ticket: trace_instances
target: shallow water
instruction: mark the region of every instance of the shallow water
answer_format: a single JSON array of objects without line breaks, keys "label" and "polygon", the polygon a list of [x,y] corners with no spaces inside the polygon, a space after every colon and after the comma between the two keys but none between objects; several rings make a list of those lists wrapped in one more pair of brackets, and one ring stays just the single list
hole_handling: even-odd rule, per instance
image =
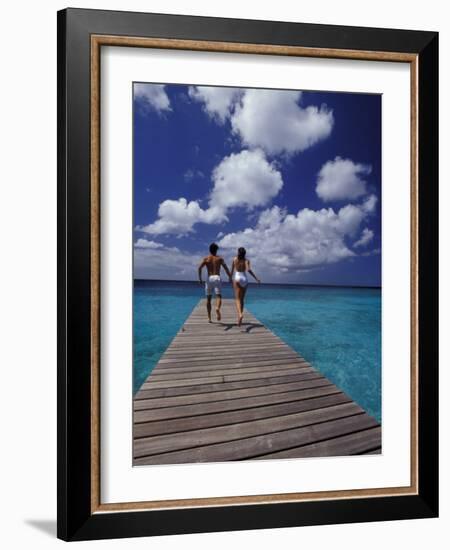
[{"label": "shallow water", "polygon": [[[380,422],[381,420],[381,289],[339,287],[321,287],[289,285],[258,285],[250,284],[245,305],[255,316]],[[183,323],[203,295],[203,289],[196,283],[145,281],[134,281],[134,359],[133,388],[136,392],[148,376]],[[231,288],[225,284],[223,294],[225,298],[232,297]]]}]

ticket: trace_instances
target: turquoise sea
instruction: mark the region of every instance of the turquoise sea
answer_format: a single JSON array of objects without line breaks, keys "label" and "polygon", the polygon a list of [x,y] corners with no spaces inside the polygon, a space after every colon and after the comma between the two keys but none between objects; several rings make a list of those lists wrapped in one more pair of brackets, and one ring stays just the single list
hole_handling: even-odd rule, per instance
[{"label": "turquoise sea", "polygon": [[[293,348],[381,423],[381,288],[330,287],[318,286],[250,284],[246,299],[246,307],[263,323]],[[133,323],[134,358],[133,386],[135,393],[150,373],[181,326],[203,294],[203,287],[193,282],[146,281],[136,280],[134,284]],[[227,283],[222,294],[226,298],[232,298],[232,289]]]}]

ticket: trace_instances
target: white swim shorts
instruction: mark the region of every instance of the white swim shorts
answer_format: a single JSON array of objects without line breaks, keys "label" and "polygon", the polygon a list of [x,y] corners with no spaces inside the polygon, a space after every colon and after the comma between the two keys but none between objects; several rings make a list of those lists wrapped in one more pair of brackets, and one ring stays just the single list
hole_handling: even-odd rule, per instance
[{"label": "white swim shorts", "polygon": [[206,296],[211,296],[213,290],[216,295],[221,295],[221,280],[219,275],[212,275],[207,278],[207,279],[205,283],[205,292]]}]

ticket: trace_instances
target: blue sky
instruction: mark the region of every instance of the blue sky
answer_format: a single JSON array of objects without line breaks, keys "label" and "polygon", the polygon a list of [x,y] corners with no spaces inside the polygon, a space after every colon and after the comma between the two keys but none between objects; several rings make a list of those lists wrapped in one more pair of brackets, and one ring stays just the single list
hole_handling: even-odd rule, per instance
[{"label": "blue sky", "polygon": [[196,266],[214,240],[220,245],[220,252],[229,264],[238,246],[244,246],[256,272],[263,282],[376,286],[381,284],[381,95],[288,90],[275,90],[134,83],[133,153],[134,163],[134,277],[148,279],[196,280]]}]

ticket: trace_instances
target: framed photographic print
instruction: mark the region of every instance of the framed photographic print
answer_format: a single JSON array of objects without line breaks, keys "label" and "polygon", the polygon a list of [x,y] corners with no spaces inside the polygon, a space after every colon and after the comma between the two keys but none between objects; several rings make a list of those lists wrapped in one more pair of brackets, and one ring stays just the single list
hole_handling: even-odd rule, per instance
[{"label": "framed photographic print", "polygon": [[58,11],[58,538],[76,540],[434,517],[438,516],[438,234],[438,32],[76,9]]}]

